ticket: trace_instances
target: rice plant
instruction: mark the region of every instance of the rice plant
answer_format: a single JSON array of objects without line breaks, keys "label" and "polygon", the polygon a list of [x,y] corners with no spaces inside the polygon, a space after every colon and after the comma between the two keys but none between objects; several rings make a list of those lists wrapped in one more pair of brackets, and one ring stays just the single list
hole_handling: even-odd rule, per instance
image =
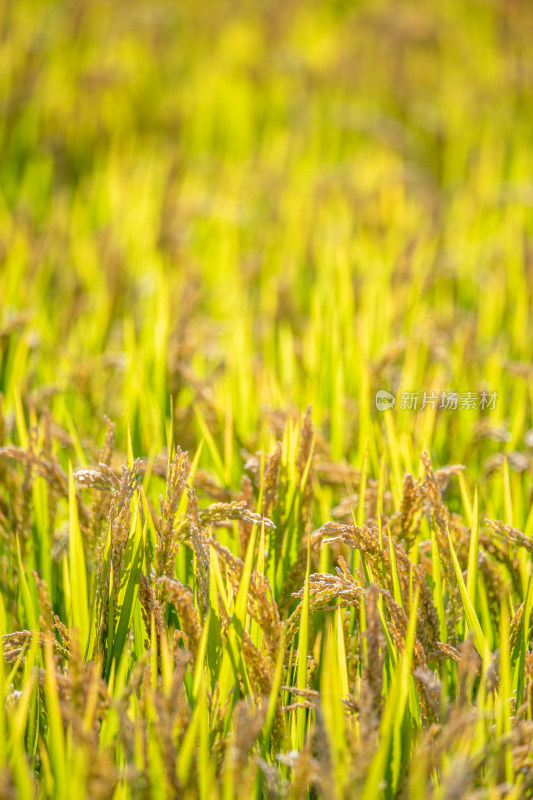
[{"label": "rice plant", "polygon": [[533,410],[533,216],[531,198],[533,115],[533,6],[525,0],[424,0],[420,2],[301,0],[208,3],[81,0],[40,2],[0,3],[0,638],[0,798],[115,798],[395,800],[533,797]]}]

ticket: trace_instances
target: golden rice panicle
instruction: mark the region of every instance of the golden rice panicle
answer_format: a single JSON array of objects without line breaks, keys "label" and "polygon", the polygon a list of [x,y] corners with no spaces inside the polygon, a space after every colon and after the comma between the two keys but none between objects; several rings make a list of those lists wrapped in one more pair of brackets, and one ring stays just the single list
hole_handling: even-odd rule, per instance
[{"label": "golden rice panicle", "polygon": [[530,718],[533,717],[533,653],[525,653],[525,678],[524,699]]},{"label": "golden rice panicle", "polygon": [[441,697],[442,686],[437,674],[426,667],[422,666],[418,666],[413,671],[415,683],[418,692],[421,709],[426,725],[438,719],[440,715]]},{"label": "golden rice panicle", "polygon": [[0,448],[5,445],[6,431],[6,423],[4,413],[4,397],[2,392],[0,392]]},{"label": "golden rice panicle", "polygon": [[70,698],[77,711],[83,711],[87,688],[85,680],[86,679],[85,666],[82,656],[79,643],[79,637],[75,635],[71,639],[69,651],[70,655],[68,666],[68,674],[70,678]]},{"label": "golden rice panicle", "polygon": [[425,471],[425,480],[421,487],[428,509],[432,516],[436,538],[441,555],[440,562],[447,585],[449,594],[446,609],[446,619],[450,636],[454,638],[461,605],[459,590],[455,576],[448,538],[448,534],[450,526],[450,513],[442,498],[441,489],[432,466],[431,459],[427,451],[422,451],[421,458]]},{"label": "golden rice panicle", "polygon": [[52,606],[48,586],[45,580],[40,578],[36,571],[32,572],[36,587],[40,610],[39,625],[42,630],[52,632],[54,628],[54,624]]},{"label": "golden rice panicle", "polygon": [[366,619],[366,630],[364,636],[366,643],[366,652],[363,659],[363,677],[361,691],[360,720],[362,730],[361,737],[376,736],[382,709],[383,673],[384,660],[383,651],[383,637],[381,629],[381,622],[378,608],[379,590],[378,585],[374,583],[366,590],[364,606]]},{"label": "golden rice panicle", "polygon": [[[408,618],[403,608],[395,602],[390,592],[386,590],[381,590],[386,602],[391,621],[391,631],[394,642],[399,652],[403,652],[407,633],[408,623]],[[421,665],[426,667],[426,655],[418,637],[415,639],[413,664],[417,666]]]},{"label": "golden rice panicle", "polygon": [[[105,653],[106,649],[109,608],[110,573],[113,577],[113,619],[115,618],[119,592],[121,585],[124,559],[130,528],[132,510],[131,503],[138,481],[143,470],[143,462],[138,458],[130,468],[123,468],[122,475],[119,488],[113,493],[108,516],[108,525],[101,531],[97,547],[96,610],[96,617],[99,621],[95,632],[95,651]],[[107,543],[109,543],[109,567],[106,568],[105,552]]]},{"label": "golden rice panicle", "polygon": [[297,458],[297,468],[301,478],[303,475],[311,452],[313,440],[312,407],[310,404],[306,410],[300,435],[299,448]]},{"label": "golden rice panicle", "polygon": [[107,428],[104,443],[100,454],[99,463],[101,463],[110,466],[114,450],[115,438],[115,423],[110,420],[106,415],[104,419]]},{"label": "golden rice panicle", "polygon": [[396,537],[404,541],[408,550],[414,542],[416,538],[420,522],[423,502],[423,496],[420,482],[414,479],[413,475],[409,473],[404,476],[402,499],[400,508],[393,516],[390,523],[391,527]]},{"label": "golden rice panicle", "polygon": [[[84,489],[95,489],[99,491],[95,498],[107,498],[107,510],[109,505],[108,493],[120,486],[120,482],[112,468],[105,464],[100,463],[95,467],[90,467],[77,469],[74,473],[74,477],[78,486]],[[100,528],[99,526],[96,533],[100,533]],[[94,516],[94,502],[92,516]],[[97,526],[93,525],[95,531]]]},{"label": "golden rice panicle", "polygon": [[2,635],[3,657],[7,663],[12,663],[29,647],[33,633],[32,631],[24,630]]},{"label": "golden rice panicle", "polygon": [[[508,539],[506,534],[500,535],[488,525],[489,530],[488,534],[481,530],[479,532],[480,554],[479,565],[484,561],[495,576],[491,580],[495,582],[494,590],[495,596],[500,597],[502,591],[507,592],[507,582],[502,579],[502,571],[499,565],[503,565],[508,572],[517,593],[521,594],[522,581],[520,563],[517,550]],[[497,604],[498,608],[500,602],[498,598]],[[498,523],[504,527],[502,523]]]},{"label": "golden rice panicle", "polygon": [[465,466],[460,464],[456,464],[440,468],[435,471],[435,477],[442,493],[445,491],[451,478],[456,475],[465,470]]},{"label": "golden rice panicle", "polygon": [[[115,437],[115,424],[105,415],[106,433],[104,443],[101,450],[99,458],[99,466],[102,472],[105,472],[110,483],[109,489],[116,487],[113,485],[115,476],[111,468],[111,463],[114,451]],[[96,543],[101,532],[104,521],[108,514],[111,500],[110,496],[108,492],[102,492],[95,495],[93,502],[91,513],[91,527],[94,540]]]},{"label": "golden rice panicle", "polygon": [[[241,478],[241,494],[240,499],[248,508],[253,508],[255,503],[252,479],[247,475],[243,475]],[[239,522],[239,550],[241,557],[245,556],[246,550],[253,526],[249,523],[242,521]]]},{"label": "golden rice panicle", "polygon": [[430,456],[427,451],[423,451],[420,456],[424,467],[426,476],[422,488],[425,498],[432,512],[436,523],[439,542],[440,546],[445,547],[445,552],[449,552],[446,532],[449,520],[449,512],[443,501],[440,486],[433,469]]},{"label": "golden rice panicle", "polygon": [[459,653],[458,668],[458,672],[459,686],[456,699],[456,704],[458,709],[470,702],[475,680],[477,676],[481,675],[482,667],[482,659],[474,644],[473,634],[470,634],[467,640],[458,644],[457,649]]},{"label": "golden rice panicle", "polygon": [[[6,764],[0,768],[0,797],[6,800],[17,800],[18,794],[13,773],[9,766]],[[7,706],[7,699],[6,701],[6,708]]]},{"label": "golden rice panicle", "polygon": [[[494,620],[498,621],[502,599],[508,592],[508,581],[503,577],[501,569],[493,560],[487,557],[487,553],[480,549],[478,560],[478,567],[479,573],[483,576],[489,609]],[[512,570],[509,571],[512,576]]]},{"label": "golden rice panicle", "polygon": [[512,654],[521,628],[525,606],[525,601],[523,601],[517,609],[510,623],[509,630],[509,650]]},{"label": "golden rice panicle", "polygon": [[[309,614],[311,615],[333,606],[333,601],[339,598],[344,606],[359,608],[360,600],[364,594],[364,590],[347,570],[337,567],[335,575],[327,573],[314,573],[309,576]],[[286,636],[286,642],[290,643],[297,632],[303,605],[302,600],[288,619],[284,621],[283,626]],[[294,596],[303,598],[304,587]]]},{"label": "golden rice panicle", "polygon": [[[379,481],[375,479],[367,477],[364,499],[365,518],[368,525],[376,524],[379,493]],[[339,504],[332,509],[332,515],[334,519],[340,522],[348,523],[353,520],[354,509],[357,508],[359,501],[359,492],[352,492],[341,498]],[[396,530],[398,521],[399,511],[389,516],[393,501],[392,494],[389,490],[385,490],[382,495],[381,521],[384,528],[389,522],[391,529]]]},{"label": "golden rice panicle", "polygon": [[188,502],[187,517],[189,525],[190,535],[191,541],[196,559],[196,574],[198,585],[198,594],[202,615],[207,614],[208,604],[209,578],[210,567],[209,566],[209,551],[204,541],[197,496],[193,487],[188,487]]},{"label": "golden rice panicle", "polygon": [[368,524],[361,526],[331,522],[326,522],[320,530],[326,542],[341,542],[364,553],[367,559],[383,585],[389,590],[393,591],[390,554],[387,549],[381,547],[376,526]]},{"label": "golden rice panicle", "polygon": [[439,621],[432,594],[426,579],[426,572],[423,566],[419,565],[412,565],[412,574],[419,588],[419,603],[417,613],[417,631],[425,651],[430,652],[436,649],[438,639],[440,634]]},{"label": "golden rice panicle", "polygon": [[[13,496],[8,481],[9,474],[7,469],[5,460],[1,456],[5,446],[6,436],[6,425],[3,408],[3,395],[0,391],[0,484],[6,492],[6,496]],[[10,511],[8,505],[0,493],[0,537],[5,530],[7,533],[8,521]],[[7,569],[7,559],[4,567]]]},{"label": "golden rice panicle", "polygon": [[253,484],[257,490],[260,488],[261,478],[261,460],[262,452],[258,451],[253,454],[242,448],[241,453],[244,460],[244,464],[243,469],[248,473],[250,473]]},{"label": "golden rice panicle", "polygon": [[[405,551],[403,544],[392,542],[394,551],[402,598],[407,610],[410,610],[410,586],[414,579],[419,587],[419,604],[417,612],[417,631],[424,650],[431,651],[435,649],[439,634],[439,622],[431,591],[426,578],[426,572],[423,564],[416,565],[411,562]],[[383,534],[384,539],[389,537]]]},{"label": "golden rice panicle", "polygon": [[[101,664],[97,661],[92,661],[85,666],[76,635],[73,639],[72,657],[65,671],[56,670],[55,677],[58,686],[59,704],[63,725],[68,729],[73,745],[84,753],[86,786],[92,797],[102,799],[112,794],[119,774],[109,749],[101,747],[99,736],[102,722],[106,715],[110,702],[106,683],[101,677]],[[40,682],[45,683],[44,669],[40,675]]]},{"label": "golden rice panicle", "polygon": [[198,611],[194,605],[194,599],[193,594],[189,587],[185,586],[178,580],[174,578],[172,579],[165,576],[159,580],[165,584],[168,594],[170,602],[174,605],[181,624],[181,630],[187,649],[192,653],[192,663],[194,664],[198,650],[202,629]]},{"label": "golden rice panicle", "polygon": [[19,530],[20,544],[22,555],[24,555],[29,538],[31,534],[31,525],[32,495],[34,476],[34,466],[37,455],[38,445],[38,428],[34,425],[28,430],[28,446],[24,463],[23,478],[21,486],[21,525]]},{"label": "golden rice panicle", "polygon": [[232,500],[234,495],[232,490],[220,487],[209,473],[205,469],[198,468],[195,474],[194,483],[196,490],[200,493],[216,501],[223,502],[228,502]]},{"label": "golden rice panicle", "polygon": [[215,503],[200,511],[199,515],[202,526],[211,525],[216,525],[228,521],[243,521],[252,525],[263,526],[268,529],[274,529],[275,525],[271,520],[253,511],[247,506],[245,501],[234,501],[230,503]]},{"label": "golden rice panicle", "polygon": [[178,445],[174,459],[170,462],[167,479],[165,499],[160,498],[161,512],[158,528],[156,532],[155,557],[155,572],[157,577],[173,577],[175,557],[178,549],[178,538],[174,527],[176,514],[186,483],[188,468],[188,452],[183,452]]},{"label": "golden rice panicle", "polygon": [[51,645],[55,654],[59,655],[65,659],[69,659],[69,653],[55,638],[51,632],[39,633],[29,630],[24,630],[2,635],[3,656],[5,661],[9,663],[15,662],[21,655],[23,656],[26,651],[31,645],[34,635],[38,637],[39,644],[41,648]]},{"label": "golden rice panicle", "polygon": [[[27,498],[30,497],[34,479],[37,475],[43,477],[47,481],[49,500],[54,501],[59,497],[68,498],[68,478],[52,453],[50,426],[45,415],[43,433],[43,447],[40,453],[38,449],[38,426],[32,426],[29,431],[29,441],[27,449],[11,444],[2,447],[0,451],[0,469],[4,472],[2,463],[4,458],[12,459],[20,463],[23,467],[23,481],[8,480],[6,487],[9,491],[13,508],[14,525],[17,530],[22,530],[20,506],[22,501],[21,494]],[[78,496],[79,519],[82,530],[86,530],[88,517],[84,506]],[[51,530],[55,518],[54,505],[49,520]],[[10,474],[5,471],[4,479]],[[30,505],[27,511],[32,511]]]},{"label": "golden rice panicle", "polygon": [[316,466],[316,471],[321,485],[325,485],[344,489],[348,486],[356,486],[360,484],[361,478],[360,470],[346,464],[319,460]]},{"label": "golden rice panicle", "polygon": [[[283,615],[287,613],[292,602],[293,595],[303,584],[305,577],[307,565],[307,536],[310,534],[306,534],[303,538],[296,560],[290,568],[284,582],[278,602],[279,608]],[[311,533],[310,552],[310,567],[314,570],[318,568],[319,555],[323,537],[323,531],[320,529]]]},{"label": "golden rice panicle", "polygon": [[261,651],[253,643],[248,632],[244,630],[242,646],[245,662],[248,668],[249,674],[257,689],[260,695],[268,697],[271,691],[273,674],[273,664],[270,658],[264,656]]},{"label": "golden rice panicle", "polygon": [[279,486],[283,447],[281,441],[277,441],[276,446],[274,451],[266,460],[263,483],[263,495],[261,512],[263,516],[269,515],[275,504]]},{"label": "golden rice panicle", "polygon": [[[49,409],[46,405],[41,412],[42,446],[42,458],[43,462],[49,465],[47,472],[52,473],[62,472],[57,460],[54,456],[53,451],[52,417]],[[50,480],[46,478],[48,485],[48,522],[50,531],[54,531],[59,495],[54,480]]]},{"label": "golden rice panicle", "polygon": [[505,524],[499,520],[493,521],[487,519],[485,522],[501,539],[511,544],[524,548],[530,552],[533,552],[533,540],[526,536],[523,532],[509,524]]},{"label": "golden rice panicle", "polygon": [[54,615],[54,627],[59,634],[64,648],[68,652],[70,652],[71,642],[71,637],[70,632],[66,625],[61,621],[57,615]]},{"label": "golden rice panicle", "polygon": [[335,785],[336,778],[332,753],[332,743],[325,724],[324,709],[321,701],[316,708],[316,721],[314,729],[311,736],[311,743],[315,766],[315,772],[313,784],[313,788],[320,793],[321,796],[326,797],[330,796],[331,792],[331,787]]},{"label": "golden rice panicle", "polygon": [[[275,660],[281,634],[281,625],[278,607],[274,600],[272,590],[268,579],[254,570],[250,576],[248,596],[248,612],[263,630],[265,647],[271,659]],[[214,548],[220,558],[228,579],[232,585],[234,594],[237,594],[240,584],[244,567],[244,562],[232,554],[229,550],[214,539],[210,538],[206,540],[209,545]]]},{"label": "golden rice panicle", "polygon": [[110,559],[113,575],[113,617],[116,613],[119,592],[123,578],[124,557],[129,536],[132,511],[131,503],[143,466],[139,458],[130,469],[126,469],[123,473],[121,484],[118,490],[113,497],[110,512]]},{"label": "golden rice panicle", "polygon": [[229,762],[239,783],[239,796],[246,796],[252,792],[257,770],[255,759],[250,758],[250,752],[257,740],[265,723],[268,706],[266,702],[257,705],[245,700],[239,700],[234,711],[235,727],[234,736],[229,739],[227,745],[231,747],[229,760],[226,756],[225,764]]},{"label": "golden rice panicle", "polygon": [[[315,791],[320,777],[320,766],[317,760],[313,755],[312,744],[311,739],[308,739],[300,752],[296,751],[291,751],[285,754],[278,754],[277,758],[279,762],[291,768],[292,772],[290,776],[290,800],[306,800],[310,797],[317,796]],[[329,750],[329,742],[328,740],[327,751],[321,755],[327,762]],[[327,734],[323,734],[327,741]]]},{"label": "golden rice panicle", "polygon": [[[154,620],[157,641],[163,635],[166,628],[161,607],[155,592],[145,574],[141,572],[139,584],[138,596],[141,607],[141,611],[146,630],[149,636],[152,628],[152,617]],[[145,641],[146,650],[150,649],[150,642],[147,638]]]},{"label": "golden rice panicle", "polygon": [[120,486],[120,481],[111,465],[114,450],[115,434],[115,424],[105,415],[104,420],[107,428],[105,438],[99,456],[97,466],[77,469],[74,474],[77,483],[84,488],[95,488],[103,492],[95,496],[91,515],[93,528],[98,534],[101,528],[97,523],[98,519],[102,522],[108,512],[110,499],[106,493]]},{"label": "golden rice panicle", "polygon": [[[314,444],[314,432],[312,422],[312,407],[310,404],[306,411],[300,437],[299,447],[296,464],[301,483],[304,477],[308,461],[311,457]],[[313,495],[313,488],[314,470],[312,460],[305,485],[303,497],[301,501],[300,512],[302,524],[302,530],[306,531],[311,524],[311,510]]]},{"label": "golden rice panicle", "polygon": [[42,445],[41,452],[44,459],[51,461],[53,456],[52,450],[53,446],[52,425],[52,419],[50,411],[48,407],[44,406],[41,412],[40,419],[40,423],[42,434]]},{"label": "golden rice panicle", "polygon": [[[143,686],[143,697],[150,700],[143,705],[148,724],[144,731],[144,755],[145,771],[149,776],[152,766],[149,756],[148,737],[154,735],[150,720],[155,722],[167,785],[172,797],[182,797],[184,788],[176,772],[176,763],[190,719],[190,714],[184,691],[184,678],[187,655],[182,652],[171,678],[170,688],[166,689],[159,678],[154,691],[151,686],[151,670],[149,666],[145,671]],[[197,765],[193,763],[193,769],[189,781],[198,782]]]}]

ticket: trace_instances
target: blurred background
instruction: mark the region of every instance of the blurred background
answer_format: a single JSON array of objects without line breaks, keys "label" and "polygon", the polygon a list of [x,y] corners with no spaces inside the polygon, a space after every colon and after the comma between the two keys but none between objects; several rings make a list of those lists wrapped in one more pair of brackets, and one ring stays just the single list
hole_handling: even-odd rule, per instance
[{"label": "blurred background", "polygon": [[[439,463],[461,460],[482,475],[490,473],[506,453],[514,470],[531,474],[532,428],[533,144],[533,4],[516,0],[422,0],[418,2],[315,0],[260,0],[252,2],[3,1],[0,13],[0,386],[9,420],[18,412],[50,406],[54,420],[83,437],[104,430],[104,413],[116,420],[122,443],[129,418],[135,453],[143,456],[166,443],[171,419],[174,441],[193,448],[207,425],[218,447],[251,450],[278,433],[284,414],[311,404],[329,457],[359,463],[366,449],[375,474],[384,449],[394,444],[399,470],[412,468],[411,458],[427,444]],[[376,411],[374,397],[377,391],[498,391],[494,411]]]}]

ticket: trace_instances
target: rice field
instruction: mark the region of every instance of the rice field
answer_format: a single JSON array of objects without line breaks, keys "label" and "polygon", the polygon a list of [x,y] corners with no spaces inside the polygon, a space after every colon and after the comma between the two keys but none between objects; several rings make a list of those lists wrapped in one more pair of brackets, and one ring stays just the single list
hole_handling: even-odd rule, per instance
[{"label": "rice field", "polygon": [[0,1],[0,798],[248,800],[423,800],[520,800],[533,796],[533,5],[526,0],[211,0],[114,0]]}]

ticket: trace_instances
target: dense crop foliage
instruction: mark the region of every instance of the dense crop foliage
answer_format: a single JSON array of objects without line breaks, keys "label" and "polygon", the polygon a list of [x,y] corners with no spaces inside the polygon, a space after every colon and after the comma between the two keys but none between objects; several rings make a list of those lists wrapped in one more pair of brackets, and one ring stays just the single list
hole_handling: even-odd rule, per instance
[{"label": "dense crop foliage", "polygon": [[[365,0],[259,0],[255,2],[3,1],[0,14],[0,798],[327,798],[521,798],[533,796],[533,584],[533,6],[525,0]],[[378,408],[377,391],[393,395],[394,407]]]}]

